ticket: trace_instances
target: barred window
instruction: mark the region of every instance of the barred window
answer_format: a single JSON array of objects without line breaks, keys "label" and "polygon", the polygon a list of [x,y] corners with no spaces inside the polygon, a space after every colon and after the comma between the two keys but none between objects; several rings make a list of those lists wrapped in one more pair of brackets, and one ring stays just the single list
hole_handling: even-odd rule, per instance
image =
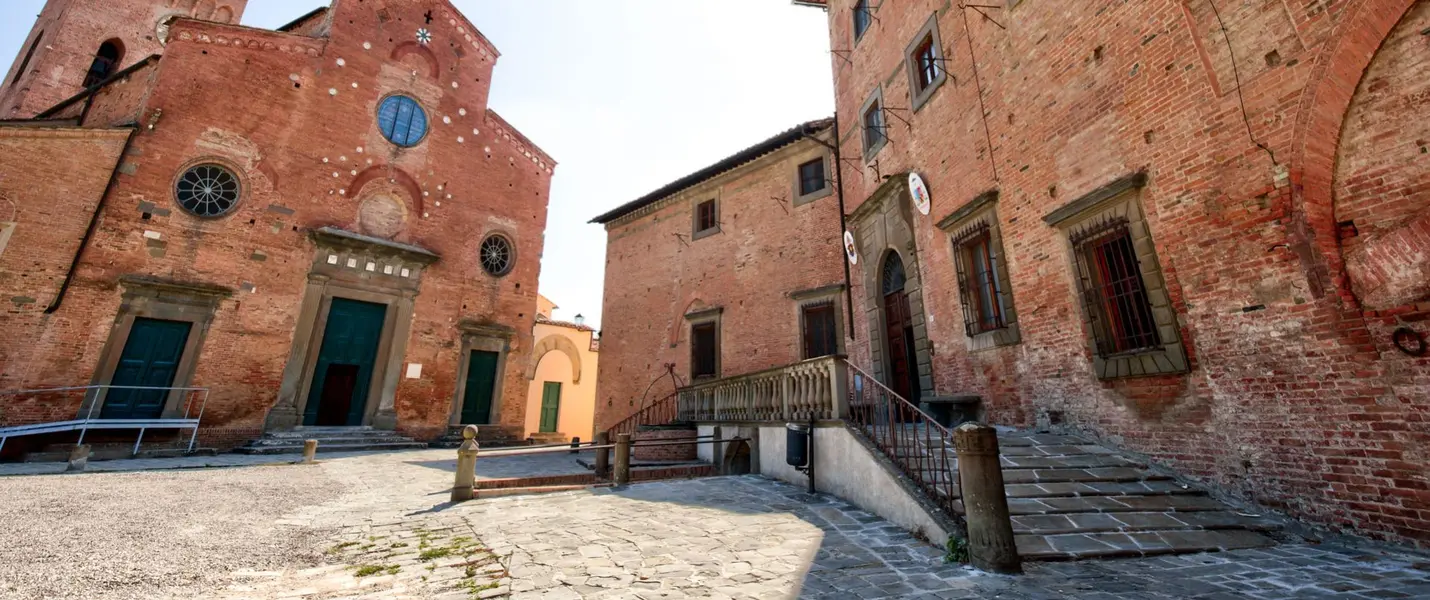
[{"label": "barred window", "polygon": [[1127,219],[1119,217],[1098,220],[1073,233],[1070,239],[1075,250],[1083,297],[1089,317],[1098,355],[1103,358],[1157,348],[1162,345]]},{"label": "barred window", "polygon": [[966,333],[970,337],[1007,327],[1008,323],[1003,281],[998,262],[1002,259],[996,252],[991,229],[987,221],[980,221],[967,227],[954,237],[953,244]]}]

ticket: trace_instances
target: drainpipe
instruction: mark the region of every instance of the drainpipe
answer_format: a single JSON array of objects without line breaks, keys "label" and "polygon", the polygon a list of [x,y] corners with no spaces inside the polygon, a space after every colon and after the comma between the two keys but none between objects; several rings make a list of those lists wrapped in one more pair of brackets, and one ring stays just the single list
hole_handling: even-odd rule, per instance
[{"label": "drainpipe", "polygon": [[830,149],[833,155],[835,167],[836,189],[840,222],[840,229],[838,236],[841,258],[843,265],[845,283],[847,323],[846,331],[851,340],[857,339],[853,308],[851,267],[847,257],[843,257],[843,237],[847,227],[847,220],[842,172],[842,160],[839,141],[839,125],[836,113],[831,129],[834,141],[832,145],[812,135],[807,131],[802,132],[805,137]]},{"label": "drainpipe", "polygon": [[45,309],[44,314],[48,315],[57,312],[71,285],[84,251],[90,242],[96,229],[100,215],[106,204],[107,200],[117,185],[121,168],[138,132],[137,125],[129,134],[106,187],[92,215],[85,233],[80,242],[64,280],[55,298],[49,306]]}]

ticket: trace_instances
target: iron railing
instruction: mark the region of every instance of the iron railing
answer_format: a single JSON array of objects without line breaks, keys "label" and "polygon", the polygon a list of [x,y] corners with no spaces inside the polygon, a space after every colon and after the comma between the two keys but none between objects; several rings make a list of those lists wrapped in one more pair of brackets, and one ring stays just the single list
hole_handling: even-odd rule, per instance
[{"label": "iron railing", "polygon": [[950,516],[957,517],[962,511],[957,459],[950,431],[938,423],[930,416],[867,373],[843,360],[849,370],[852,381],[848,389],[849,401],[849,414],[846,420],[853,429],[862,434]]},{"label": "iron railing", "polygon": [[[70,420],[45,420],[42,414],[40,422],[21,425],[0,426],[0,450],[8,438],[71,431],[81,432],[75,444],[81,446],[89,430],[139,430],[133,451],[136,455],[147,429],[192,429],[187,450],[192,453],[196,442],[197,431],[209,397],[210,389],[194,387],[160,387],[93,385],[27,390],[0,391],[0,406],[16,407],[26,402],[39,402],[51,406],[68,403],[65,398],[78,395],[79,408],[75,418]],[[109,394],[116,391],[125,392],[162,392],[166,400],[176,393],[182,394],[182,417],[164,417],[148,419],[107,419],[102,416],[101,406]],[[56,416],[63,413],[51,411]]]},{"label": "iron railing", "polygon": [[668,425],[676,422],[678,415],[678,393],[671,394],[644,407],[607,430],[608,439],[614,440],[619,433],[634,433],[642,426],[649,426]]}]

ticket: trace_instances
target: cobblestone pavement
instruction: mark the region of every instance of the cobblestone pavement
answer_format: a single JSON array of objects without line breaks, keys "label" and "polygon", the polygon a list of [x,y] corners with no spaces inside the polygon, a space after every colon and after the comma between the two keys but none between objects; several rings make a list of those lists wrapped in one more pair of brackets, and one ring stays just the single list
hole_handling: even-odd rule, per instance
[{"label": "cobblestone pavement", "polygon": [[[204,562],[213,572],[196,579],[150,582],[159,588],[125,586],[119,577],[70,594],[47,593],[35,583],[43,575],[61,577],[68,562],[104,563],[100,555],[71,547],[56,557],[40,526],[13,531],[1,527],[0,598],[366,598],[998,598],[1011,600],[1282,599],[1430,598],[1430,560],[1407,554],[1298,545],[1224,553],[1152,559],[1030,565],[1027,576],[990,576],[941,562],[941,552],[880,519],[831,497],[806,495],[802,489],[752,476],[638,484],[625,489],[483,499],[459,505],[447,504],[452,451],[421,451],[325,458],[320,465],[190,471],[179,474],[90,474],[34,478],[35,482],[103,488],[110,494],[127,492],[151,505],[185,504],[170,517],[169,530],[253,536],[251,543],[235,548],[207,547]],[[238,475],[262,477],[264,497],[286,497],[322,480],[323,489],[285,501],[282,511],[206,511],[200,490]],[[133,531],[128,512],[91,510],[64,513],[78,528],[65,533],[101,546],[111,531]],[[569,467],[574,457],[563,455],[479,460],[478,471],[511,476]],[[271,546],[283,556],[227,556],[224,551],[261,552]],[[7,482],[0,482],[0,507],[14,507]],[[146,477],[177,478],[173,485],[156,487]],[[143,580],[142,556],[127,575]],[[242,488],[222,490],[254,503]]]}]

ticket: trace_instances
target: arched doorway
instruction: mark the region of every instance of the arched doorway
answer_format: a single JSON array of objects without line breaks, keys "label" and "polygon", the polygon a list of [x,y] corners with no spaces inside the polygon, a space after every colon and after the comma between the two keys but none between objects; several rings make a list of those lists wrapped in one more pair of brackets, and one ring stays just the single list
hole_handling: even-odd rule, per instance
[{"label": "arched doorway", "polygon": [[916,358],[914,326],[910,301],[905,289],[907,278],[902,259],[897,252],[889,251],[883,262],[881,280],[884,314],[886,371],[889,387],[905,399],[917,403],[921,395]]}]

